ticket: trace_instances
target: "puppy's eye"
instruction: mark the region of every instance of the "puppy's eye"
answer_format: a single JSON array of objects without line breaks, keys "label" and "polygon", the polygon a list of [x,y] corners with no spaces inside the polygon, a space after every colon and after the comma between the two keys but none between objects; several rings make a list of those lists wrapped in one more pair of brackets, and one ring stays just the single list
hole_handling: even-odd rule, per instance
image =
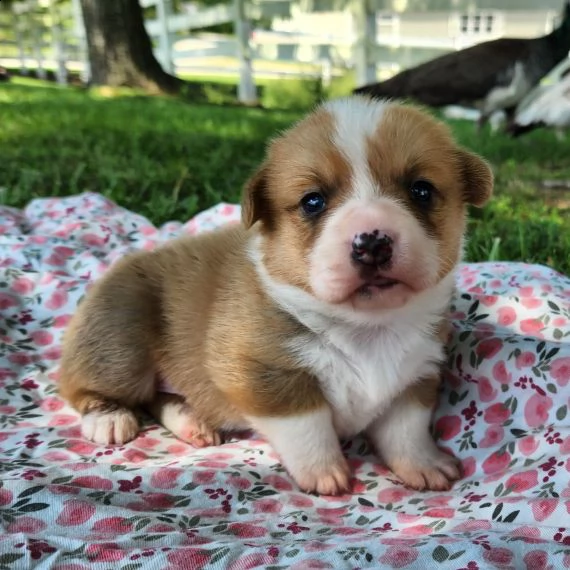
[{"label": "puppy's eye", "polygon": [[310,217],[315,216],[323,212],[326,208],[326,201],[324,197],[321,193],[317,192],[311,192],[302,197],[300,202],[300,206],[305,214]]},{"label": "puppy's eye", "polygon": [[429,206],[433,198],[435,192],[435,188],[430,182],[423,180],[416,180],[412,185],[410,190],[412,198],[415,202],[424,207]]}]

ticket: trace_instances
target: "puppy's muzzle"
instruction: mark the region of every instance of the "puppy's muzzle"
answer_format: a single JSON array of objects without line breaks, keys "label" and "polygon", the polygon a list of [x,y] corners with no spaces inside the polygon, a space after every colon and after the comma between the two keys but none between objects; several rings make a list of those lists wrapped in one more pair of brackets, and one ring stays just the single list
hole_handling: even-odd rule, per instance
[{"label": "puppy's muzzle", "polygon": [[352,259],[356,264],[376,268],[381,268],[387,266],[392,259],[393,251],[393,240],[389,235],[382,233],[377,229],[370,233],[362,233],[354,237],[352,244],[352,250],[351,255]]}]

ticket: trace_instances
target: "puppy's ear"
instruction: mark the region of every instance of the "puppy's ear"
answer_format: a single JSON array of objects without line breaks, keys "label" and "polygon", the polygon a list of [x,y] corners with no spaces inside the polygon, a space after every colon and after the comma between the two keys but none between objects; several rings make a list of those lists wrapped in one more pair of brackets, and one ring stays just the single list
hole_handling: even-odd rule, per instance
[{"label": "puppy's ear", "polygon": [[486,161],[477,155],[462,149],[458,150],[461,165],[463,184],[464,201],[477,207],[482,207],[490,198],[493,192],[494,180],[494,176],[490,166]]},{"label": "puppy's ear", "polygon": [[256,222],[261,219],[265,219],[268,215],[269,205],[267,197],[267,172],[268,170],[266,166],[262,166],[247,182],[243,191],[241,209],[241,217],[243,225],[248,229]]}]

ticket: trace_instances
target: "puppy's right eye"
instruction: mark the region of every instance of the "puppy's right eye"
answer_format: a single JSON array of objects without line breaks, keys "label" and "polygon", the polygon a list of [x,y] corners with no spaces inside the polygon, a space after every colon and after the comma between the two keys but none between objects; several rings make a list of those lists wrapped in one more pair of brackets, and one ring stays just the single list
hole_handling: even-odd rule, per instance
[{"label": "puppy's right eye", "polygon": [[326,201],[324,197],[321,193],[317,192],[310,192],[303,197],[300,202],[300,206],[303,211],[308,217],[312,217],[317,215],[323,212],[326,208]]}]

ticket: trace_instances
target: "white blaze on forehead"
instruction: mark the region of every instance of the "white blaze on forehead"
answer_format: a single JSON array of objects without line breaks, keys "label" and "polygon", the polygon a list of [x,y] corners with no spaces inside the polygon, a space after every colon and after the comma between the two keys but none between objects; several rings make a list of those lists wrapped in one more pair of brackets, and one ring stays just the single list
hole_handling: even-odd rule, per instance
[{"label": "white blaze on forehead", "polygon": [[373,137],[380,123],[385,109],[389,106],[389,102],[368,100],[364,98],[351,98],[331,101],[326,103],[323,107],[333,116],[335,123],[335,129],[334,144],[345,156],[352,168],[353,173],[352,184],[356,196],[363,199],[372,198],[377,194],[377,188],[369,169],[367,157],[368,156],[367,139]]}]

